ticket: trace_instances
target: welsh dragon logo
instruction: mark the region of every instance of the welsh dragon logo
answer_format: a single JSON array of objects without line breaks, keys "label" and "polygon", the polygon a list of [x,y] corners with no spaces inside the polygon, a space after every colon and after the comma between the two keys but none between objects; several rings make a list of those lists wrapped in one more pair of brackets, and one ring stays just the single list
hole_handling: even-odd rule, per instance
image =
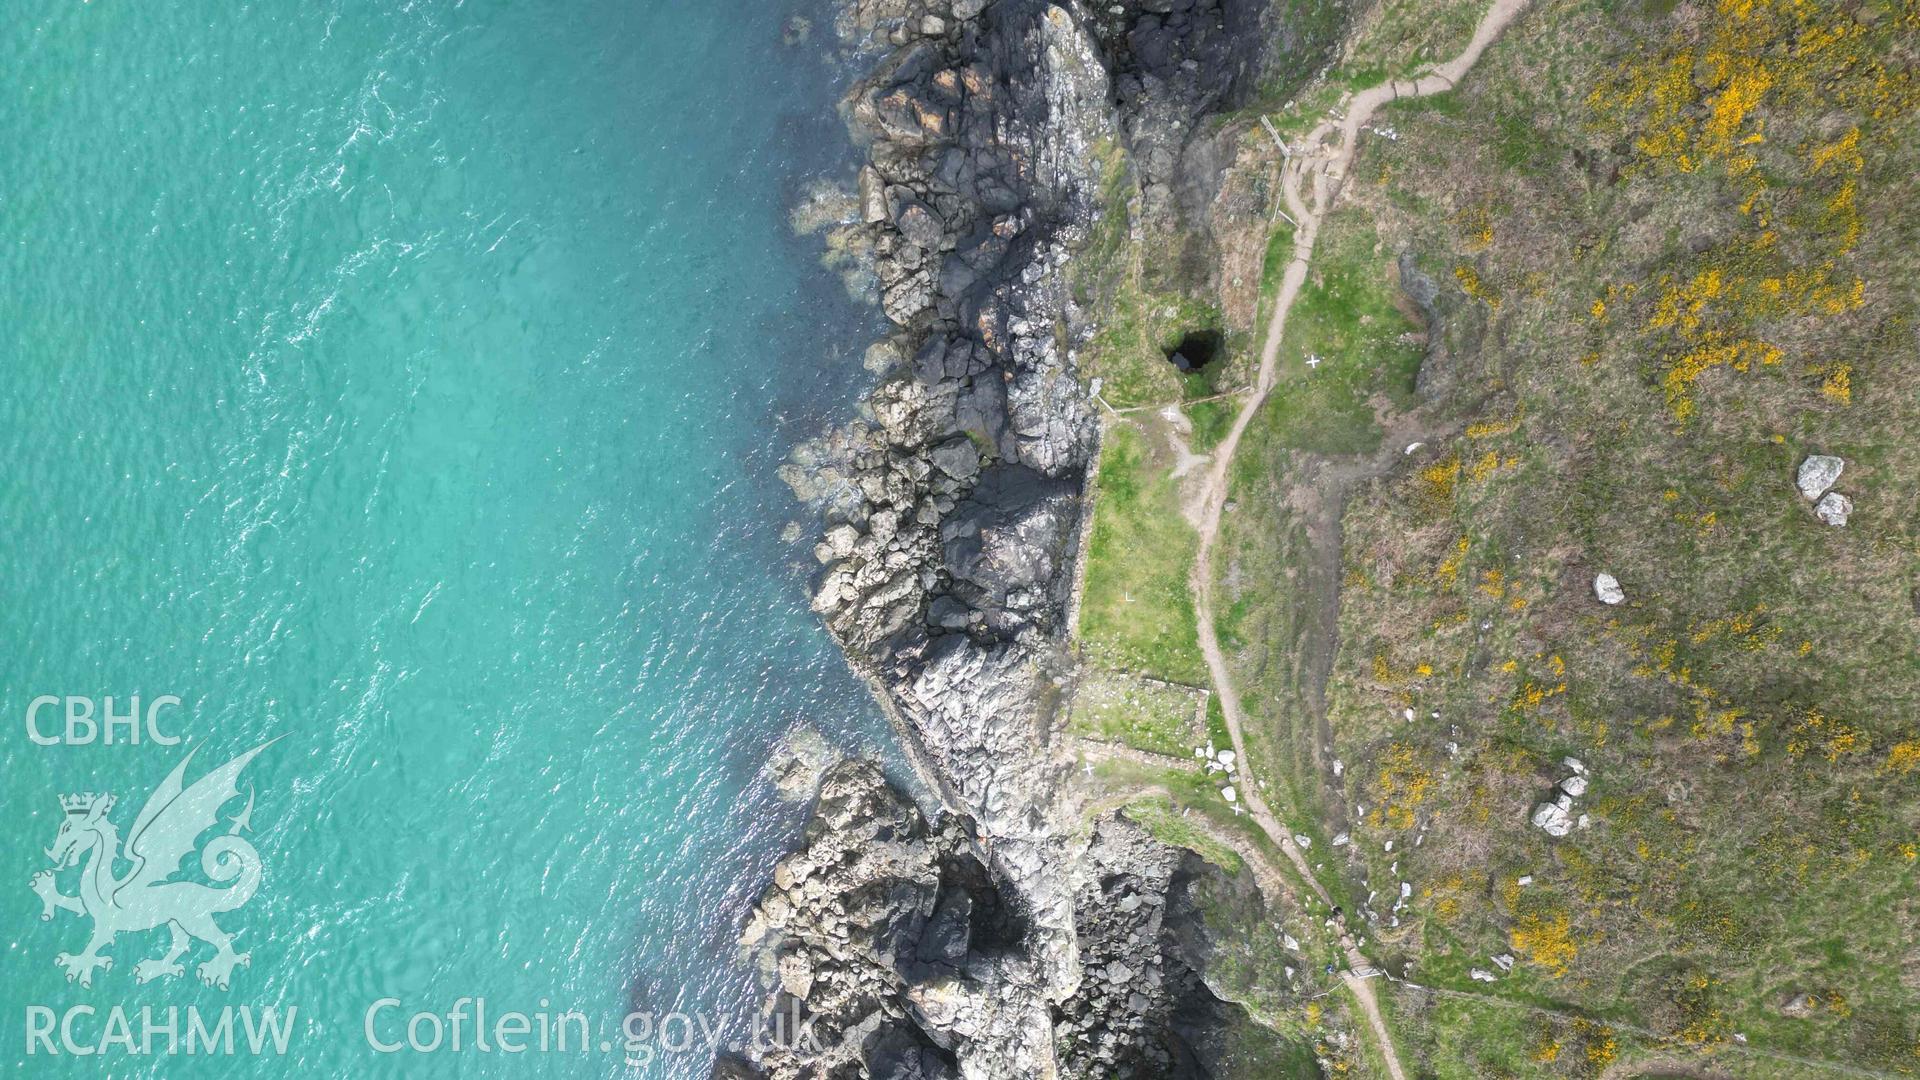
[{"label": "welsh dragon logo", "polygon": [[[238,795],[237,778],[249,762],[276,739],[266,742],[207,773],[190,786],[183,785],[184,772],[198,750],[190,751],[150,796],[135,819],[122,850],[120,834],[109,816],[117,800],[109,793],[64,795],[60,801],[64,816],[52,847],[45,851],[55,868],[35,873],[29,885],[43,901],[42,920],[51,920],[58,910],[92,918],[92,934],[86,949],[78,955],[63,952],[55,958],[70,980],[90,988],[95,970],[113,968],[113,958],[102,953],[118,934],[169,927],[172,940],[163,956],[140,960],[133,968],[139,983],[182,975],[181,959],[196,938],[213,946],[216,954],[196,968],[204,984],[227,989],[234,967],[249,965],[250,953],[234,951],[231,936],[214,921],[215,914],[236,910],[253,898],[262,877],[262,863],[256,848],[238,833],[248,828],[253,805],[251,789],[244,809],[230,820],[230,827],[201,846],[201,866],[209,881],[228,884],[221,888],[190,881],[170,881],[205,832],[219,824],[218,811]],[[84,859],[77,895],[60,893],[55,875]],[[131,865],[123,875],[115,870],[121,861]]]}]

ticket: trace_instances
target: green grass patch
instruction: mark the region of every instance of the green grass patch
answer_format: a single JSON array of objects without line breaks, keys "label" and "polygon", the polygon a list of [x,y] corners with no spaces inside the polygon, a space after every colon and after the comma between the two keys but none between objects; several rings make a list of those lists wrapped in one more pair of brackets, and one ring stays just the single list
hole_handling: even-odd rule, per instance
[{"label": "green grass patch", "polygon": [[1131,277],[1118,281],[1100,320],[1100,327],[1082,355],[1083,374],[1101,381],[1103,398],[1115,408],[1172,403],[1216,393],[1215,374],[1228,366],[1225,351],[1201,372],[1180,372],[1167,358],[1188,332],[1215,331],[1225,336],[1222,314],[1217,306],[1177,294],[1151,291]]},{"label": "green grass patch", "polygon": [[1584,1049],[1569,1046],[1570,1037],[1560,1032],[1552,1021],[1527,1010],[1454,998],[1423,999],[1416,991],[1404,991],[1404,995],[1411,1008],[1401,1009],[1401,1029],[1411,1042],[1423,1043],[1435,1080],[1482,1080],[1486,1077],[1542,1078],[1566,1075],[1562,1070],[1573,1065],[1576,1052],[1584,1056]]},{"label": "green grass patch", "polygon": [[[1365,453],[1377,447],[1380,433],[1374,421],[1373,398],[1380,397],[1395,408],[1411,408],[1422,349],[1410,335],[1418,329],[1396,304],[1391,259],[1377,251],[1377,239],[1361,211],[1338,213],[1325,229],[1309,276],[1289,314],[1282,349],[1280,380],[1262,418],[1277,445],[1326,453]],[[1308,366],[1309,357],[1318,357],[1318,365]]]},{"label": "green grass patch", "polygon": [[1162,842],[1192,850],[1229,873],[1238,874],[1245,868],[1245,863],[1239,854],[1198,827],[1166,798],[1155,796],[1129,803],[1125,808],[1126,815]]},{"label": "green grass patch", "polygon": [[1226,722],[1225,714],[1218,695],[1214,694],[1209,696],[1207,707],[1207,738],[1215,748],[1226,748],[1232,746],[1231,734]]},{"label": "green grass patch", "polygon": [[[1392,262],[1365,212],[1350,211],[1335,214],[1323,229],[1312,272],[1290,311],[1276,392],[1253,422],[1230,475],[1235,510],[1226,517],[1216,574],[1229,575],[1220,586],[1218,634],[1236,666],[1243,707],[1253,719],[1246,733],[1255,772],[1271,781],[1268,799],[1322,851],[1330,834],[1321,828],[1322,793],[1305,674],[1335,642],[1319,618],[1323,598],[1338,588],[1338,567],[1316,563],[1307,523],[1290,509],[1287,477],[1300,450],[1326,454],[1370,453],[1381,443],[1375,408],[1410,409],[1422,351],[1411,333],[1416,327],[1396,304]],[[1319,877],[1333,895],[1347,894],[1335,859]],[[1321,359],[1315,368],[1302,363],[1311,354]]]},{"label": "green grass patch", "polygon": [[1415,97],[1403,97],[1384,103],[1378,114],[1398,118],[1408,118],[1431,114],[1452,118],[1464,116],[1466,107],[1462,98],[1455,92],[1445,92],[1437,94]]},{"label": "green grass patch", "polygon": [[1230,429],[1240,406],[1239,400],[1232,398],[1214,398],[1207,400],[1193,402],[1186,407],[1186,413],[1192,425],[1191,449],[1196,453],[1209,453],[1223,440]]},{"label": "green grass patch", "polygon": [[1109,668],[1200,686],[1207,677],[1198,647],[1193,600],[1187,580],[1197,550],[1197,535],[1181,515],[1175,483],[1166,465],[1157,459],[1143,432],[1132,424],[1114,424],[1105,435],[1097,476],[1098,493],[1078,629],[1080,641],[1090,659]]}]

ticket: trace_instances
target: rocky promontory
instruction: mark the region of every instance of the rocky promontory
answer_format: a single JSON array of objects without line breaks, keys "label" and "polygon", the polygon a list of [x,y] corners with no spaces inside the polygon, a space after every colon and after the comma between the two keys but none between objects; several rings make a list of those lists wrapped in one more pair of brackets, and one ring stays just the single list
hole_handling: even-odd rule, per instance
[{"label": "rocky promontory", "polygon": [[943,806],[930,823],[869,766],[846,763],[827,772],[804,849],[782,863],[746,937],[769,987],[768,1016],[794,1007],[815,1018],[824,1047],[765,1049],[752,1064],[770,1076],[1002,1077],[1199,1075],[1195,1048],[1173,1017],[1198,1015],[1178,998],[1207,992],[1189,964],[1159,960],[1168,888],[1184,855],[1111,815],[1090,835],[1064,798],[1069,763],[1051,739],[1069,678],[1070,595],[1098,429],[1092,394],[1075,369],[1075,348],[1092,332],[1066,272],[1098,215],[1097,149],[1111,140],[1132,149],[1149,203],[1176,193],[1196,121],[1249,93],[1261,67],[1264,8],[1251,0],[1122,0],[1090,8],[1023,0],[853,0],[837,26],[844,41],[883,55],[845,103],[855,137],[865,144],[852,246],[865,248],[891,332],[868,356],[879,377],[859,419],[796,450],[782,477],[824,517],[812,604],[893,719],[910,757]]}]

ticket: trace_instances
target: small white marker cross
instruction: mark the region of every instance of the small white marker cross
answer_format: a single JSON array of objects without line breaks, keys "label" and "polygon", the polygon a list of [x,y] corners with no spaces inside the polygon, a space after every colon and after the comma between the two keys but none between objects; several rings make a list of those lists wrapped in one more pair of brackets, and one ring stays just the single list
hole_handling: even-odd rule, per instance
[{"label": "small white marker cross", "polygon": [[1312,354],[1307,358],[1306,363],[1310,369],[1316,368],[1323,361],[1316,354]]},{"label": "small white marker cross", "polygon": [[1089,761],[1084,764],[1083,771],[1087,777],[1093,777],[1095,771],[1094,767],[1090,761]]}]

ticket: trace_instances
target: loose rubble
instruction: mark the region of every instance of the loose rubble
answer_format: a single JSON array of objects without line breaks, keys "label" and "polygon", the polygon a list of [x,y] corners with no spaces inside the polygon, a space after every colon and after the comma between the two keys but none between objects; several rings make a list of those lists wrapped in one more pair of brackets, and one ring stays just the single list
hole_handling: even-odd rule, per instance
[{"label": "loose rubble", "polygon": [[1555,838],[1565,837],[1576,827],[1586,827],[1591,821],[1583,814],[1577,822],[1573,814],[1574,801],[1588,790],[1590,776],[1586,765],[1577,758],[1567,757],[1562,764],[1569,774],[1557,783],[1554,794],[1546,801],[1538,804],[1533,809],[1530,820],[1533,825]]}]

